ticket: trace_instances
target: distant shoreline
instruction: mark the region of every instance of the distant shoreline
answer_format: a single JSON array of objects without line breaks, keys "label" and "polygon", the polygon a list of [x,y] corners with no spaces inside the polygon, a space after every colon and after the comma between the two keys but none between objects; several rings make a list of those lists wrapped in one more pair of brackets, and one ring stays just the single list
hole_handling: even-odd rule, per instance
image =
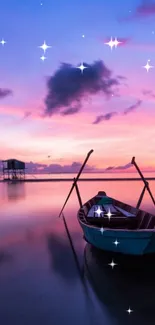
[{"label": "distant shoreline", "polygon": [[[1,178],[0,182],[4,182],[2,183],[9,182],[17,183],[20,182],[73,182],[74,180],[74,178],[46,178],[40,179],[34,178],[36,179],[32,179],[16,180],[2,180]],[[111,181],[115,182],[116,181],[142,181],[142,179],[140,178],[81,178],[77,181],[80,182],[98,182],[105,181],[103,182]],[[149,178],[145,178],[145,180],[150,181],[155,181],[155,177],[147,177]]]}]

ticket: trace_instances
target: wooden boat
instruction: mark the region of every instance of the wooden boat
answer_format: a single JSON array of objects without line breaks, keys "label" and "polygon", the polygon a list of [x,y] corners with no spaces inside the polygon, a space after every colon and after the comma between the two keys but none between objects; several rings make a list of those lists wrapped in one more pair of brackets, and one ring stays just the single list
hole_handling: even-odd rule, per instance
[{"label": "wooden boat", "polygon": [[[142,254],[155,253],[155,216],[136,208],[112,198],[108,197],[105,192],[99,192],[99,193],[83,205],[78,212],[78,220],[83,230],[85,240],[94,246],[98,248],[103,250],[117,252],[125,254],[142,255]],[[98,207],[105,212],[100,213],[100,217],[95,216]],[[108,209],[112,215],[108,218]],[[94,215],[89,213],[94,209]]]},{"label": "wooden boat", "polygon": [[136,208],[110,197],[106,195],[106,193],[101,191],[95,196],[83,205],[80,196],[77,184],[75,185],[80,204],[80,209],[77,216],[84,233],[84,237],[87,242],[102,250],[116,252],[124,254],[137,255],[151,254],[155,252],[155,215],[151,214],[139,209],[142,200],[146,189],[148,190],[154,204],[155,204],[155,201],[149,187],[148,183],[145,179],[135,161],[135,157],[133,157],[131,163],[134,164],[144,183],[144,187],[137,204]]},{"label": "wooden boat", "polygon": [[93,150],[91,150],[88,154],[76,178],[75,179],[64,205],[59,215],[60,216],[75,186],[80,206],[77,216],[79,222],[83,230],[85,241],[102,250],[116,252],[124,254],[137,255],[141,255],[155,253],[155,216],[139,209],[141,203],[146,189],[147,190],[155,206],[155,202],[148,183],[145,179],[138,166],[135,161],[135,157],[132,158],[131,162],[136,168],[144,184],[144,188],[143,189],[136,207],[133,207],[128,204],[122,202],[108,196],[107,196],[105,192],[101,191],[91,199],[82,205],[82,201],[78,187],[77,182],[88,159]]}]

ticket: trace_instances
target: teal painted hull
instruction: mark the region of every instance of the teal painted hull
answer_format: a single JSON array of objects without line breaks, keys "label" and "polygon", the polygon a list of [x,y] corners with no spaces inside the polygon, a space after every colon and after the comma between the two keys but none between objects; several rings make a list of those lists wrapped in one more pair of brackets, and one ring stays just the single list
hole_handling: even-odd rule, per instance
[{"label": "teal painted hull", "polygon": [[[138,230],[118,230],[110,229],[106,230],[106,228],[102,233],[100,229],[101,228],[94,227],[87,225],[80,221],[79,221],[84,233],[85,238],[89,243],[98,248],[105,251],[119,252],[120,253],[134,255],[140,255],[152,253],[155,253],[155,233],[152,229],[152,231],[144,230],[136,231]],[[113,243],[117,240],[119,243],[117,246]]]}]

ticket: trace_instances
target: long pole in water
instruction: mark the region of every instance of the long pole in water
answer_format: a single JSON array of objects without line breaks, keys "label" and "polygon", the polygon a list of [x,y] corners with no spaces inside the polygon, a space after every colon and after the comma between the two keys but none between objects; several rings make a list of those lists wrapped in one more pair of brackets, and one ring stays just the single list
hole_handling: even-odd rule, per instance
[{"label": "long pole in water", "polygon": [[135,161],[135,157],[133,157],[131,162],[136,168],[138,172],[141,177],[141,178],[143,181],[147,190],[149,193],[154,204],[155,206],[155,200],[153,196],[149,187],[149,184],[144,177],[137,164]]},{"label": "long pole in water", "polygon": [[77,176],[74,181],[69,193],[63,206],[60,212],[59,217],[60,217],[65,207],[72,192],[82,172],[90,156],[94,150],[90,150],[87,155],[86,158],[81,167],[78,174],[77,175]]},{"label": "long pole in water", "polygon": [[[81,209],[83,205],[82,202],[82,201],[79,190],[77,183],[75,183],[75,187],[78,199],[80,207]],[[75,182],[75,177],[74,180]]]},{"label": "long pole in water", "polygon": [[86,292],[88,295],[88,291],[86,285],[86,284],[82,275],[80,265],[78,259],[73,243],[70,233],[68,228],[67,223],[65,219],[64,215],[62,212],[62,217],[64,224],[68,239],[69,239],[70,244],[74,257],[75,261],[78,271],[80,278],[84,286]]},{"label": "long pole in water", "polygon": [[[90,293],[88,289],[86,280],[84,274],[81,269],[80,265],[73,243],[69,230],[67,224],[64,214],[62,212],[62,217],[64,224],[68,239],[73,253],[74,258],[77,268],[84,291],[86,299],[87,299],[86,302],[88,303],[88,307],[89,307],[88,313],[90,317],[90,319],[89,320],[91,325],[97,324],[98,322],[98,321],[95,316],[97,316],[96,315],[94,307],[93,300],[91,298]],[[90,312],[91,314],[91,315],[89,314]],[[95,320],[94,318],[95,317]]]}]

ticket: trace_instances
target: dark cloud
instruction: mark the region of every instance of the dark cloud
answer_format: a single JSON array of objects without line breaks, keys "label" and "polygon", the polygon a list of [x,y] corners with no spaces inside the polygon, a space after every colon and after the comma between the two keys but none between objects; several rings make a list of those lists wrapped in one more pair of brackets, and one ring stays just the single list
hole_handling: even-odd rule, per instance
[{"label": "dark cloud", "polygon": [[135,18],[147,17],[154,16],[155,14],[155,3],[154,1],[146,0],[145,1],[141,1],[143,2],[136,8],[135,13]]},{"label": "dark cloud", "polygon": [[[82,164],[79,162],[73,162],[73,163],[69,165],[52,164],[46,165],[48,164],[42,164],[30,162],[28,163],[26,163],[26,173],[29,174],[64,174],[71,173],[76,174],[78,173],[80,169]],[[94,166],[86,165],[84,169],[84,173],[103,173],[108,171],[123,170],[130,168],[131,164],[132,163],[128,163],[128,164],[121,166],[108,166],[110,167],[100,169]]]},{"label": "dark cloud", "polygon": [[114,167],[115,170],[122,170],[130,168],[132,165],[133,164],[129,163],[128,164],[121,166]]},{"label": "dark cloud", "polygon": [[108,113],[104,115],[97,116],[95,122],[94,120],[93,124],[98,124],[102,122],[103,120],[107,120],[106,121],[111,119],[113,116],[117,114],[117,112],[110,112],[112,113]]},{"label": "dark cloud", "polygon": [[134,12],[129,15],[125,17],[120,18],[119,20],[120,22],[127,21],[138,20],[143,18],[147,18],[155,16],[155,2],[151,0],[143,0],[140,5],[137,6]]},{"label": "dark cloud", "polygon": [[[40,174],[68,174],[76,174],[78,173],[80,169],[82,164],[78,162],[73,162],[73,163],[69,165],[51,164],[49,165],[30,162],[26,164],[26,174],[31,174],[30,178],[39,178],[39,173]],[[119,166],[109,166],[106,168],[98,168],[95,166],[86,165],[84,169],[83,173],[102,173],[113,172],[122,171],[130,168],[133,165],[130,163],[127,164]],[[0,173],[1,171],[0,178],[2,175],[2,163],[0,160]],[[18,189],[16,189],[17,191],[14,196],[19,196],[18,193]],[[25,189],[20,188],[22,189],[19,189],[20,192]],[[24,192],[20,193],[20,194],[24,196]],[[58,176],[58,178],[61,177],[62,176]],[[35,176],[36,173],[38,176]],[[49,176],[50,179],[50,175]]]},{"label": "dark cloud", "polygon": [[[49,77],[47,85],[48,90],[47,95],[45,99],[45,107],[44,116],[51,116],[56,113],[62,113],[63,115],[73,114],[78,111],[77,107],[81,104],[82,100],[88,100],[89,96],[95,95],[102,92],[106,99],[111,98],[111,94],[113,93],[113,86],[118,86],[120,83],[119,78],[112,78],[112,72],[105,66],[104,62],[100,60],[90,64],[83,63],[87,68],[81,73],[80,69],[70,64],[62,63],[59,69],[55,72],[53,76]],[[63,114],[62,109],[66,108],[66,114],[64,110]],[[69,107],[73,107],[72,109]]]},{"label": "dark cloud", "polygon": [[124,111],[124,115],[128,114],[133,111],[137,109],[142,103],[142,100],[138,100],[135,104],[130,106]]},{"label": "dark cloud", "polygon": [[26,170],[26,172],[32,174],[30,173],[35,173],[33,174],[40,172],[44,172],[44,170],[47,166],[46,164],[42,164],[30,162],[29,162],[25,164]]},{"label": "dark cloud", "polygon": [[110,166],[105,169],[106,171],[114,169],[116,167],[112,167]]},{"label": "dark cloud", "polygon": [[78,106],[72,107],[69,108],[62,112],[61,115],[65,116],[68,115],[72,115],[78,113],[81,107],[79,104]]},{"label": "dark cloud", "polygon": [[127,164],[122,166],[116,166],[118,167],[113,166],[113,167],[110,166],[105,169],[105,171],[114,170],[124,170],[129,168],[133,165],[130,163]]},{"label": "dark cloud", "polygon": [[[47,165],[45,164],[41,164],[30,162],[28,163],[26,163],[26,167],[27,173],[33,174],[42,173],[75,173],[79,172],[79,168],[80,169],[82,164],[78,162],[74,162],[70,165],[63,165],[63,166],[59,164],[51,164]],[[95,167],[87,165],[86,165],[84,169],[85,172],[94,171],[95,169]]]},{"label": "dark cloud", "polygon": [[6,89],[0,88],[0,99],[4,98],[10,95],[12,95],[12,90],[8,89]]}]

